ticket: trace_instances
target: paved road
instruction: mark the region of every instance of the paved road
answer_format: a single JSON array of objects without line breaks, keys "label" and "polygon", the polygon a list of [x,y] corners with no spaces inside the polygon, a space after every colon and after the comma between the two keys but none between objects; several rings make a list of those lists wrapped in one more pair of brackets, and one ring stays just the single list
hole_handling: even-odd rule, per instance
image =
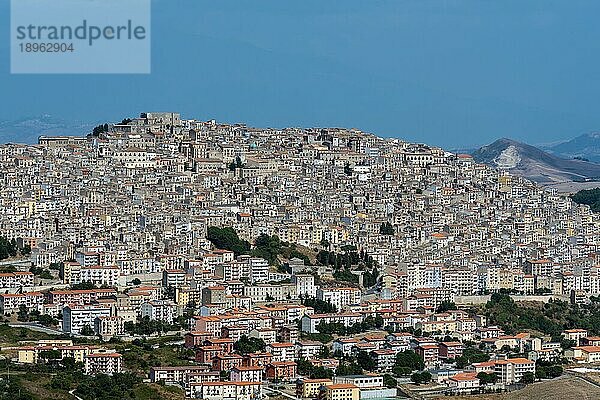
[{"label": "paved road", "polygon": [[[53,335],[60,335],[64,334],[64,332],[54,329],[43,326],[33,322],[16,322],[12,323],[8,323],[10,327],[19,328],[24,328]],[[79,335],[74,335],[77,336]]]},{"label": "paved road", "polygon": [[75,389],[74,389],[70,391],[69,390],[69,394],[70,394],[76,398],[78,400],[84,400],[78,396],[74,394]]}]

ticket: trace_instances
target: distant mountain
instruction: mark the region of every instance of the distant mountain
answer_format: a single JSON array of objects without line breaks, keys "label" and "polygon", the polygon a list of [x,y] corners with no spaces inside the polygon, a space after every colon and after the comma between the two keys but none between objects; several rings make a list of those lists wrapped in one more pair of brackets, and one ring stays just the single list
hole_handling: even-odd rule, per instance
[{"label": "distant mountain", "polygon": [[472,154],[475,160],[500,169],[504,169],[527,178],[541,184],[550,184],[559,182],[572,181],[578,182],[596,179],[600,179],[600,164],[578,160],[561,158],[529,145],[509,139],[503,138],[489,145],[482,147]]},{"label": "distant mountain", "polygon": [[573,158],[577,157],[586,159],[593,162],[600,162],[600,133],[588,133],[577,137],[566,142],[560,143],[546,148],[546,150],[558,156],[566,158]]},{"label": "distant mountain", "polygon": [[68,135],[83,136],[90,132],[96,124],[76,121],[67,121],[47,115],[40,116],[10,121],[0,121],[0,143],[24,143],[28,144],[37,143],[38,137],[42,135]]}]

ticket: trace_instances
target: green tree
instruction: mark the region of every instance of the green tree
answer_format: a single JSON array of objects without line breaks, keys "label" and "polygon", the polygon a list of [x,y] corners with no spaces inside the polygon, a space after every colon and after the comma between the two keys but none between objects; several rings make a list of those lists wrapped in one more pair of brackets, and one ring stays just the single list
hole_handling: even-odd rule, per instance
[{"label": "green tree", "polygon": [[54,389],[64,390],[66,391],[71,390],[73,383],[73,378],[71,374],[67,373],[62,373],[62,372],[52,377],[50,383],[50,387]]},{"label": "green tree", "polygon": [[0,260],[5,259],[11,257],[15,257],[17,254],[17,249],[16,240],[8,240],[7,238],[0,236]]},{"label": "green tree", "polygon": [[141,378],[132,373],[127,372],[125,373],[117,373],[110,376],[101,374],[94,376],[81,376],[77,383],[77,387],[75,390],[75,394],[85,400],[110,400],[115,399],[136,398],[134,391],[135,387],[141,383]]},{"label": "green tree", "polygon": [[108,124],[104,123],[106,124],[101,124],[93,128],[92,135],[93,136],[97,137],[101,134],[109,131],[109,129]]},{"label": "green tree", "polygon": [[477,348],[471,346],[467,346],[463,351],[463,355],[455,359],[456,366],[461,369],[473,363],[477,363],[489,361],[490,357],[487,353]]},{"label": "green tree", "polygon": [[584,204],[589,205],[594,212],[600,212],[600,188],[594,188],[596,189],[582,190],[578,192],[571,197],[573,201],[579,204]]},{"label": "green tree", "polygon": [[265,234],[261,234],[255,241],[255,248],[251,252],[252,256],[263,258],[267,260],[270,265],[279,265],[278,256],[282,249],[282,244],[278,236],[275,235],[271,236]]},{"label": "green tree", "polygon": [[540,380],[545,379],[547,379],[547,375],[546,370],[545,368],[536,368],[535,375],[536,379]]},{"label": "green tree", "polygon": [[29,321],[29,309],[23,304],[19,306],[19,309],[17,313],[17,319],[24,322]]},{"label": "green tree", "polygon": [[520,381],[520,382],[524,384],[530,384],[535,382],[535,377],[534,373],[530,372],[524,372]]},{"label": "green tree", "polygon": [[89,281],[85,281],[77,284],[71,285],[71,289],[74,290],[86,290],[97,289],[98,287],[93,283]]},{"label": "green tree", "polygon": [[436,310],[436,312],[441,313],[451,310],[457,310],[458,308],[454,302],[447,301],[443,301],[438,307]]},{"label": "green tree", "polygon": [[398,382],[397,381],[392,375],[388,374],[384,374],[383,380],[384,384],[387,388],[393,388],[397,387]]},{"label": "green tree", "polygon": [[85,324],[80,331],[80,334],[84,336],[90,336],[94,335],[94,331],[93,330],[89,325],[90,324]]},{"label": "green tree", "polygon": [[495,384],[498,380],[498,376],[494,373],[489,373],[481,372],[477,374],[477,377],[482,385],[493,384]]},{"label": "green tree", "polygon": [[40,352],[41,357],[44,359],[49,360],[57,360],[61,358],[61,351],[52,349],[53,350],[45,350]]},{"label": "green tree", "polygon": [[329,302],[314,298],[306,297],[307,298],[302,298],[301,303],[305,306],[313,308],[315,313],[320,314],[329,314],[336,313],[337,311],[336,307]]},{"label": "green tree", "polygon": [[234,252],[236,256],[243,254],[249,254],[250,250],[250,242],[240,239],[234,229],[230,227],[218,228],[220,227],[210,226],[207,231],[207,238],[216,248],[221,249],[229,250]]},{"label": "green tree", "polygon": [[349,163],[346,163],[344,167],[344,174],[351,176],[353,171],[352,170]]},{"label": "green tree", "polygon": [[411,381],[418,385],[422,383],[426,383],[430,382],[432,377],[430,373],[428,371],[424,371],[422,372],[416,372],[411,375]]},{"label": "green tree", "polygon": [[394,229],[393,225],[389,222],[385,222],[380,225],[380,234],[383,235],[394,235]]},{"label": "green tree", "polygon": [[265,350],[266,346],[265,342],[261,338],[247,337],[246,335],[242,335],[238,341],[234,343],[233,347],[238,353],[243,355],[250,353],[261,352]]},{"label": "green tree", "polygon": [[[412,371],[420,371],[424,369],[424,364],[423,359],[412,350],[407,350],[400,352],[396,355],[396,359],[394,368],[408,368]],[[401,371],[406,371],[405,369]]]},{"label": "green tree", "polygon": [[358,352],[356,358],[358,366],[359,365],[365,370],[369,371],[373,371],[376,367],[376,364],[372,357],[366,351],[362,350]]},{"label": "green tree", "polygon": [[340,362],[339,366],[336,369],[336,375],[340,376],[353,375],[359,375],[363,373],[363,369],[357,364],[354,362]]}]

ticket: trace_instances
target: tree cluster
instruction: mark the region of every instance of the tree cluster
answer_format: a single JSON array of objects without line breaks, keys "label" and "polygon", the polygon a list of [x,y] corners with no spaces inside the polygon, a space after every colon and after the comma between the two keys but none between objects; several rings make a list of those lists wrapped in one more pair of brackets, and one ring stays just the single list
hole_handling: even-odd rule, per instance
[{"label": "tree cluster", "polygon": [[457,368],[461,369],[473,363],[478,363],[485,362],[489,361],[490,357],[487,353],[475,347],[469,347],[464,348],[462,356],[457,357],[455,360]]},{"label": "tree cluster", "polygon": [[42,279],[53,279],[53,277],[49,270],[41,267],[37,267],[34,266],[30,267],[29,272],[30,272]]},{"label": "tree cluster", "polygon": [[389,222],[385,222],[381,224],[379,233],[382,235],[394,235],[395,232],[394,229],[393,225]]},{"label": "tree cluster", "polygon": [[5,259],[11,257],[16,257],[19,253],[22,255],[27,255],[31,253],[31,248],[27,245],[20,249],[18,248],[16,239],[7,240],[7,238],[0,236],[0,260]]},{"label": "tree cluster", "polygon": [[348,245],[342,247],[343,253],[337,253],[333,251],[323,250],[319,251],[317,255],[317,262],[322,265],[329,265],[333,267],[334,271],[333,275],[336,280],[358,284],[359,280],[358,275],[352,273],[352,269],[363,271],[363,283],[365,287],[371,287],[376,284],[379,276],[379,272],[373,257],[363,250],[358,252],[355,246]]},{"label": "tree cluster", "polygon": [[38,322],[42,325],[47,326],[54,326],[58,325],[58,320],[47,314],[41,314],[39,310],[34,309],[30,310],[29,308],[24,305],[20,305],[17,314],[17,320],[24,322]]},{"label": "tree cluster", "polygon": [[256,238],[255,243],[254,249],[252,249],[251,254],[253,256],[262,258],[268,261],[270,265],[279,265],[278,256],[282,250],[282,243],[277,235],[270,236],[265,234],[261,234]]},{"label": "tree cluster", "polygon": [[109,131],[109,127],[108,124],[104,123],[106,124],[101,124],[93,128],[92,135],[93,136],[97,137],[101,134]]},{"label": "tree cluster", "polygon": [[543,361],[539,359],[536,364],[536,368],[535,377],[538,379],[551,379],[556,378],[562,375],[564,370],[562,366],[548,362]]},{"label": "tree cluster", "polygon": [[340,362],[339,366],[336,369],[336,375],[340,376],[353,375],[359,375],[363,373],[363,369],[354,361],[349,361],[351,362]]},{"label": "tree cluster", "polygon": [[316,366],[311,362],[304,359],[300,359],[296,361],[299,374],[303,376],[308,377],[312,379],[330,379],[333,375],[333,371],[327,369],[322,366]]},{"label": "tree cluster", "polygon": [[266,346],[265,342],[259,338],[249,337],[243,334],[238,341],[234,343],[233,347],[236,352],[242,355],[251,353],[262,352],[265,350]]},{"label": "tree cluster", "polygon": [[410,375],[414,371],[420,371],[424,369],[424,363],[423,359],[412,350],[404,350],[406,351],[399,352],[396,356],[395,364],[393,368],[393,373],[398,376],[406,376]]},{"label": "tree cluster", "polygon": [[239,238],[235,230],[231,227],[227,227],[221,228],[212,226],[207,229],[207,238],[213,245],[219,249],[223,249],[233,251],[236,256],[243,254],[248,254],[250,251],[250,243]]},{"label": "tree cluster", "polygon": [[309,333],[301,332],[301,337],[308,340],[321,342],[321,343],[325,344],[329,343],[333,340],[333,336],[329,334],[319,333]]},{"label": "tree cluster", "polygon": [[365,332],[376,328],[378,329],[382,328],[384,322],[382,317],[378,315],[377,317],[368,316],[362,322],[358,322],[349,326],[346,326],[342,323],[336,323],[334,322],[330,323],[320,322],[316,328],[320,333],[327,334],[336,334],[342,336],[352,335]]},{"label": "tree cluster", "polygon": [[495,374],[497,373],[493,373],[479,372],[476,377],[479,379],[481,385],[486,385],[495,384],[498,380],[498,376]]},{"label": "tree cluster", "polygon": [[396,379],[392,375],[388,374],[384,374],[383,378],[383,384],[388,388],[396,388],[398,383]]},{"label": "tree cluster", "polygon": [[581,328],[586,329],[595,335],[600,334],[600,299],[592,298],[590,303],[581,305],[571,304],[558,300],[551,300],[537,307],[523,306],[515,302],[509,295],[494,293],[485,307],[485,313],[491,323],[501,326],[509,334],[514,334],[520,331],[529,330],[535,330],[559,340],[564,329]]},{"label": "tree cluster", "polygon": [[301,295],[300,297],[302,305],[313,308],[316,314],[333,314],[338,312],[337,308],[329,302],[325,301],[312,297],[304,297]]},{"label": "tree cluster", "polygon": [[416,372],[411,375],[411,381],[418,385],[419,385],[423,383],[427,383],[431,381],[432,377],[431,373],[427,371],[424,371],[420,372]]},{"label": "tree cluster", "polygon": [[524,373],[523,373],[520,383],[526,384],[530,384],[535,382],[535,377],[534,373],[530,372],[526,372]]},{"label": "tree cluster", "polygon": [[236,171],[234,170],[239,169],[243,168],[243,164],[240,157],[238,156],[236,156],[235,160],[228,165],[228,167],[230,171]]},{"label": "tree cluster", "polygon": [[442,301],[436,310],[437,313],[441,313],[452,310],[457,310],[458,308],[454,302],[446,301]]},{"label": "tree cluster", "polygon": [[131,373],[117,373],[111,376],[101,374],[89,377],[84,376],[75,390],[75,394],[85,400],[107,400],[127,398],[135,398],[133,391],[134,387],[141,383],[141,378]]},{"label": "tree cluster", "polygon": [[323,250],[319,251],[317,255],[317,261],[322,265],[329,265],[337,269],[341,269],[343,268],[350,269],[354,266],[363,266],[369,269],[371,269],[375,264],[373,257],[363,250],[359,252],[357,251],[356,246],[347,245],[347,246],[342,247],[343,253],[337,253],[333,251]]},{"label": "tree cluster", "polygon": [[151,335],[155,333],[167,332],[181,329],[177,324],[170,324],[164,321],[160,320],[154,320],[147,316],[143,317],[139,317],[136,323],[129,321],[125,322],[124,327],[125,331],[132,334],[139,335]]},{"label": "tree cluster", "polygon": [[595,212],[600,212],[600,188],[594,188],[596,189],[582,190],[576,193],[571,197],[573,201],[579,204],[585,204],[589,206]]},{"label": "tree cluster", "polygon": [[81,283],[71,285],[71,289],[74,290],[90,290],[99,288],[92,282],[90,281],[85,281],[83,282],[79,282]]}]

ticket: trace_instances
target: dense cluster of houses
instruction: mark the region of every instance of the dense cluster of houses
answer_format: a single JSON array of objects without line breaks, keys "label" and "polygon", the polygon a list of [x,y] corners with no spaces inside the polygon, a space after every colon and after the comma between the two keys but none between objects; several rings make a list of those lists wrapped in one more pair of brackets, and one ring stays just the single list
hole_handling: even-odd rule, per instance
[{"label": "dense cluster of houses", "polygon": [[[384,396],[383,375],[392,373],[399,352],[415,351],[438,381],[459,392],[479,388],[478,372],[495,373],[503,386],[519,382],[525,372],[535,372],[535,360],[554,360],[563,355],[561,345],[526,333],[506,335],[500,327],[489,326],[484,316],[457,310],[438,312],[439,307],[469,297],[502,291],[520,295],[547,295],[581,304],[600,292],[600,221],[586,205],[578,205],[555,191],[475,162],[471,156],[451,153],[438,148],[379,137],[353,129],[329,128],[254,129],[245,125],[182,119],[178,113],[150,113],[110,126],[106,132],[86,137],[40,137],[38,145],[0,144],[0,235],[31,251],[32,271],[48,271],[50,278],[24,270],[0,273],[0,311],[8,317],[24,309],[57,318],[60,331],[74,335],[93,333],[104,339],[131,337],[124,327],[145,318],[171,325],[190,309],[194,312],[185,325],[173,328],[185,337],[185,346],[196,351],[192,366],[152,368],[151,380],[181,385],[192,397],[250,399],[262,396],[262,381],[298,382],[297,394],[340,400]],[[36,363],[50,349],[83,362],[88,373],[115,373],[124,368],[119,353],[64,343],[41,343],[19,350],[19,362]],[[261,235],[273,235],[298,250],[298,257],[282,260],[283,269],[257,254],[216,248],[208,237],[208,227],[232,227],[240,241],[252,242]],[[334,371],[340,362],[328,353],[352,356],[364,351],[376,362],[373,374],[320,380],[299,376],[296,362],[301,359]],[[333,277],[339,265],[315,265],[314,249],[343,254],[351,248],[371,259],[375,268],[349,271],[357,277],[343,282]],[[377,319],[380,334],[339,334],[329,345],[308,339],[325,326],[352,328]],[[453,371],[451,363],[461,356],[467,342],[491,354],[493,360]],[[581,337],[568,355],[575,360],[596,361],[599,342]],[[232,348],[242,337],[260,339],[266,344],[265,352],[241,354]],[[323,313],[306,303],[306,298],[332,306],[335,312]],[[505,357],[506,348],[528,355],[526,359]],[[365,286],[364,273],[376,273],[376,282]]]}]

